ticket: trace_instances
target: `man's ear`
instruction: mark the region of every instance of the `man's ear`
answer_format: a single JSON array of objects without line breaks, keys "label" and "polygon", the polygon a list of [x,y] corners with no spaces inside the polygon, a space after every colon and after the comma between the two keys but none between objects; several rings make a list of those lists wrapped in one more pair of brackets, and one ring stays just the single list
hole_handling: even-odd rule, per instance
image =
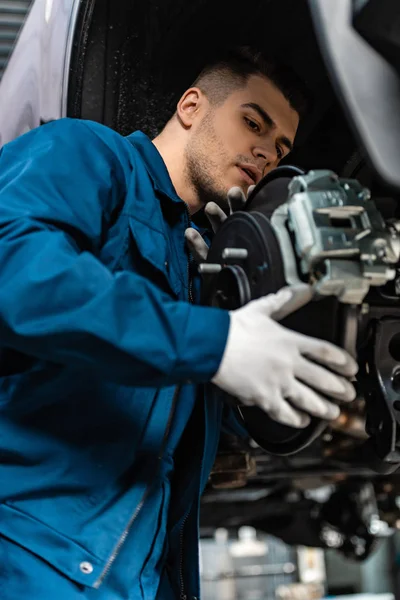
[{"label": "man's ear", "polygon": [[177,105],[177,115],[182,125],[186,128],[190,128],[203,112],[205,103],[207,102],[205,95],[198,87],[192,87],[185,91],[185,92],[180,99]]}]

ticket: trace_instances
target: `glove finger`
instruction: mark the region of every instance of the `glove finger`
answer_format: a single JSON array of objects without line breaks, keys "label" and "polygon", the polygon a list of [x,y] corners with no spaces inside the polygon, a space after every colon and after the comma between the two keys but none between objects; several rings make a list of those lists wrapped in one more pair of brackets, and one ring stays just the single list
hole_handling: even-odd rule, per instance
[{"label": "glove finger", "polygon": [[[281,320],[290,314],[296,311],[309,302],[310,302],[313,296],[313,290],[311,286],[304,284],[298,284],[296,285],[288,286],[280,290],[276,296],[278,300],[278,306],[268,315],[273,319],[277,321]],[[286,301],[284,295],[280,296],[282,291],[282,295],[286,290],[290,291],[290,298]]]},{"label": "glove finger", "polygon": [[295,377],[299,379],[309,386],[330,397],[346,402],[350,402],[354,400],[356,396],[355,388],[348,380],[331,372],[323,367],[302,357],[295,365]]},{"label": "glove finger", "polygon": [[247,198],[248,200],[250,196],[253,191],[256,187],[256,185],[250,185],[247,191]]},{"label": "glove finger", "polygon": [[276,313],[288,302],[289,302],[292,296],[289,288],[283,288],[275,294],[271,294],[252,301],[240,309],[238,310],[245,310],[252,304],[252,309],[268,317],[272,314]]},{"label": "glove finger", "polygon": [[329,368],[346,377],[354,377],[358,370],[357,362],[344,350],[328,342],[307,336],[298,334],[298,346],[301,354],[312,359],[321,364],[328,366]]},{"label": "glove finger", "polygon": [[227,197],[228,203],[230,207],[231,214],[243,208],[245,204],[247,199],[242,189],[242,188],[235,186],[228,190]]},{"label": "glove finger", "polygon": [[295,286],[288,286],[281,289],[275,294],[270,294],[257,300],[253,301],[254,307],[263,314],[276,320],[278,320],[296,310],[308,302],[312,296],[312,288],[303,283]]},{"label": "glove finger", "polygon": [[205,213],[211,225],[213,232],[216,233],[227,218],[227,216],[223,210],[214,202],[208,202],[205,207]]},{"label": "glove finger", "polygon": [[189,228],[185,230],[185,238],[190,251],[191,252],[196,263],[200,264],[207,259],[208,251],[208,247],[202,237],[200,233],[193,228]]},{"label": "glove finger", "polygon": [[[310,416],[292,407],[280,394],[278,397],[273,399],[274,406],[264,408],[263,404],[257,404],[274,420],[288,426],[301,429],[307,427],[310,422]],[[265,405],[271,405],[270,399],[269,402]]]},{"label": "glove finger", "polygon": [[290,392],[290,401],[298,408],[315,417],[316,417],[328,420],[333,420],[339,417],[340,413],[340,408],[315,392],[306,385],[299,381],[295,381]]},{"label": "glove finger", "polygon": [[246,406],[256,406],[269,415],[271,419],[286,425],[297,428],[305,428],[310,422],[310,416],[297,410],[290,405],[283,397],[280,391],[278,390],[275,392],[269,392],[267,396],[243,396],[239,393],[235,392],[235,396],[240,403]]}]

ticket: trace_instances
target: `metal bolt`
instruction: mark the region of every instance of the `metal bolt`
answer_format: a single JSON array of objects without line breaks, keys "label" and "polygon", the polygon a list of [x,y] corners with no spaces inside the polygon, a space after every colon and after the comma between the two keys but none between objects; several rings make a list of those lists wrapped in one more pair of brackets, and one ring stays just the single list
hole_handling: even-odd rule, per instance
[{"label": "metal bolt", "polygon": [[248,256],[248,250],[244,248],[225,248],[223,251],[222,256],[223,260],[232,259],[246,259]]},{"label": "metal bolt", "polygon": [[322,540],[326,545],[327,547],[332,548],[340,548],[343,544],[343,536],[338,532],[328,527],[323,527],[321,531],[321,536]]},{"label": "metal bolt", "polygon": [[359,199],[363,201],[369,201],[371,198],[371,193],[369,189],[367,188],[363,188],[363,189],[358,195]]},{"label": "metal bolt", "polygon": [[222,266],[219,264],[205,263],[203,263],[199,265],[198,270],[200,274],[214,274],[218,273],[222,270]]},{"label": "metal bolt", "polygon": [[89,562],[85,561],[80,563],[80,569],[82,573],[87,574],[91,574],[93,571],[93,565]]},{"label": "metal bolt", "polygon": [[379,238],[374,241],[373,246],[374,249],[378,257],[381,258],[385,256],[386,254],[387,244],[385,240],[381,238]]},{"label": "metal bolt", "polygon": [[369,306],[367,303],[363,303],[361,306],[361,314],[364,315],[368,314],[369,312],[370,307]]}]

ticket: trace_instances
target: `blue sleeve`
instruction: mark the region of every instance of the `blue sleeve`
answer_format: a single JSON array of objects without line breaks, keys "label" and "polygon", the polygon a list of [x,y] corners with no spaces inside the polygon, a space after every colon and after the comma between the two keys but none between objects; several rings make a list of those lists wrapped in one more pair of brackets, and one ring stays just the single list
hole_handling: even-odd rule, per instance
[{"label": "blue sleeve", "polygon": [[19,138],[3,147],[0,158],[0,344],[51,362],[95,370],[102,376],[127,385],[158,386],[175,384],[189,379],[196,383],[208,381],[217,370],[224,350],[229,326],[229,316],[227,311],[172,300],[142,276],[126,271],[113,274],[95,257],[106,227],[124,194],[129,167],[127,158],[117,154],[114,131],[107,142],[83,121],[65,119],[44,126]]}]

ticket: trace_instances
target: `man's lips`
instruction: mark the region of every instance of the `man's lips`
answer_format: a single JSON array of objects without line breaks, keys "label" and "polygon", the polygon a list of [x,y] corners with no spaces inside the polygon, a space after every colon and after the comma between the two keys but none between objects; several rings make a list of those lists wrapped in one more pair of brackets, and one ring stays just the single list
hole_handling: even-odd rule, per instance
[{"label": "man's lips", "polygon": [[240,171],[242,176],[246,181],[249,185],[253,185],[258,183],[258,182],[261,178],[261,173],[255,166],[251,165],[246,165],[242,164],[244,165],[237,165],[239,170]]}]

